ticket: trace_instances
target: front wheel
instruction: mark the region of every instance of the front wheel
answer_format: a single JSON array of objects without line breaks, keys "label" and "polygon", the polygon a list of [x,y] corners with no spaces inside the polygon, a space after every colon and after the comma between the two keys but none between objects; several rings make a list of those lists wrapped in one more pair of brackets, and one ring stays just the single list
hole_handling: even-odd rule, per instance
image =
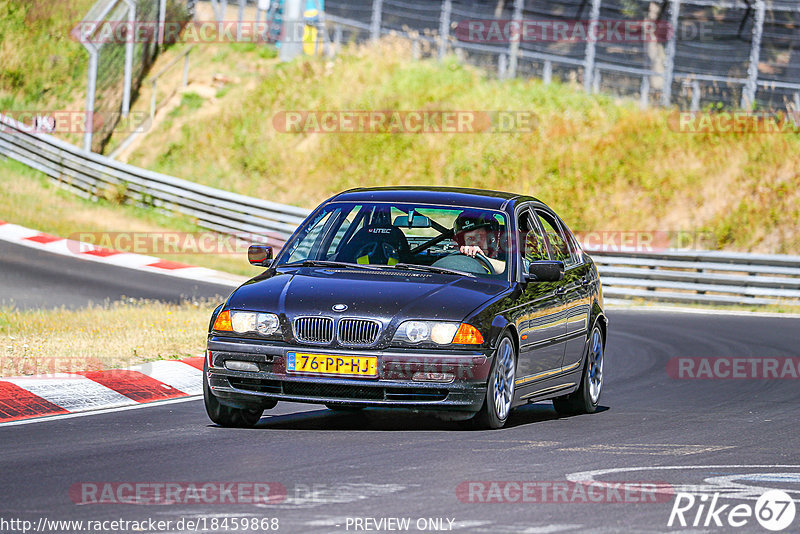
[{"label": "front wheel", "polygon": [[487,386],[486,398],[481,409],[474,418],[473,424],[479,428],[496,429],[503,427],[511,410],[514,395],[516,356],[513,342],[506,333],[501,339],[495,352],[493,364]]},{"label": "front wheel", "polygon": [[260,419],[263,413],[263,409],[252,408],[248,409],[229,407],[220,403],[209,387],[207,378],[204,372],[203,387],[205,409],[210,419],[215,423],[223,427],[234,427],[247,428],[255,426]]},{"label": "front wheel", "polygon": [[558,414],[564,416],[594,413],[597,409],[603,384],[604,350],[602,334],[599,326],[595,325],[590,335],[581,382],[579,389],[569,395],[553,399],[554,408]]}]

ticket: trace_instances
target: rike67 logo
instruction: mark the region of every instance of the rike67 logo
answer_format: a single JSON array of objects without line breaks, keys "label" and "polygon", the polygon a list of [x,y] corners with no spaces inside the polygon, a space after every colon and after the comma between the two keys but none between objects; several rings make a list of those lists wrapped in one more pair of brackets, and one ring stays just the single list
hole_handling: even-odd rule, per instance
[{"label": "rike67 logo", "polygon": [[791,496],[783,491],[775,489],[763,493],[753,505],[746,503],[733,505],[719,503],[720,494],[716,493],[712,496],[687,493],[677,493],[668,522],[668,527],[714,527],[739,528],[752,523],[753,519],[764,528],[771,531],[783,531],[791,526],[796,516],[796,506]]}]

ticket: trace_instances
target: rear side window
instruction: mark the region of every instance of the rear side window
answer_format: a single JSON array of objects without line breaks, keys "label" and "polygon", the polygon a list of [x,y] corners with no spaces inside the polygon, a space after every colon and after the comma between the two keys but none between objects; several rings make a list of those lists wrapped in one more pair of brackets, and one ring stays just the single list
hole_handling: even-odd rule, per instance
[{"label": "rear side window", "polygon": [[584,260],[583,255],[583,250],[576,237],[565,223],[560,218],[556,216],[561,228],[563,229],[563,233],[567,240],[569,245],[569,249],[576,263],[583,263]]},{"label": "rear side window", "polygon": [[574,250],[574,242],[565,232],[562,227],[556,219],[548,213],[540,210],[536,210],[536,214],[545,233],[546,238],[548,242],[552,259],[563,262],[566,267],[570,267],[578,263],[578,258]]}]

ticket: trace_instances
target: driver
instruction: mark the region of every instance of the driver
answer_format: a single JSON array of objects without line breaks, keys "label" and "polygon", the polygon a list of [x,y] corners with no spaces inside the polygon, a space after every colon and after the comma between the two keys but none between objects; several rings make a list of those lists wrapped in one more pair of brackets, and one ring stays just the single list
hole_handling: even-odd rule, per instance
[{"label": "driver", "polygon": [[465,210],[457,218],[454,224],[454,238],[459,247],[459,252],[474,258],[480,253],[488,260],[497,274],[505,271],[506,262],[502,259],[500,224],[491,214],[474,210]]}]

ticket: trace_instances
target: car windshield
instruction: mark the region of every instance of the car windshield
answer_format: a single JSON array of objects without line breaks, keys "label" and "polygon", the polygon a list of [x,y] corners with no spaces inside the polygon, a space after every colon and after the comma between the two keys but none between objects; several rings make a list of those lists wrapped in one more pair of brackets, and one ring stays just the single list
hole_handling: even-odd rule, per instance
[{"label": "car windshield", "polygon": [[480,276],[507,278],[508,246],[507,218],[502,212],[470,207],[445,207],[420,204],[390,203],[356,203],[334,202],[322,206],[299,230],[283,249],[276,262],[276,267],[302,265],[335,268],[334,262],[344,267],[355,265],[384,268],[424,270],[444,274]]}]

